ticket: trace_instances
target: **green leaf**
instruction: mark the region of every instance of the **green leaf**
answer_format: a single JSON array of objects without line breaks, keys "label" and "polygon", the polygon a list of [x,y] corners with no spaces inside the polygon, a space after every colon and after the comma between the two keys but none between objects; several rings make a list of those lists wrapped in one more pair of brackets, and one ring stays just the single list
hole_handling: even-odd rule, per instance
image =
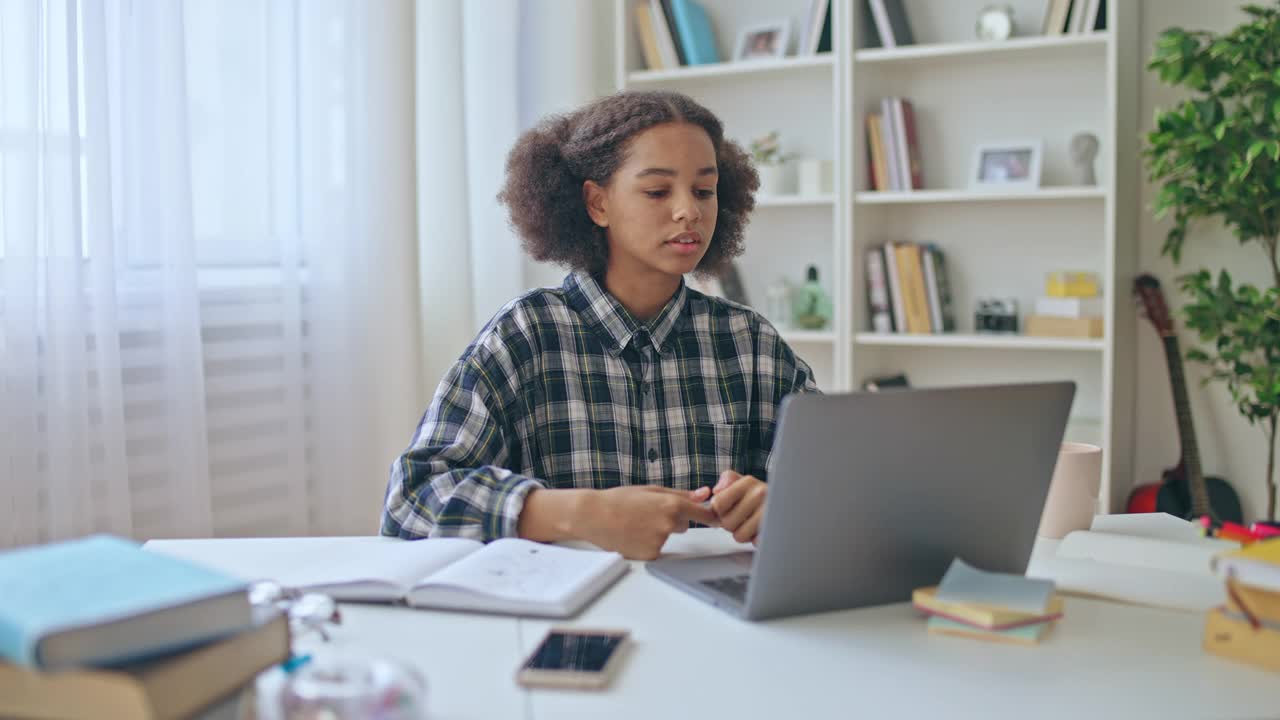
[{"label": "green leaf", "polygon": [[1266,147],[1265,141],[1257,140],[1252,143],[1246,152],[1245,161],[1247,163],[1251,163],[1263,152]]}]

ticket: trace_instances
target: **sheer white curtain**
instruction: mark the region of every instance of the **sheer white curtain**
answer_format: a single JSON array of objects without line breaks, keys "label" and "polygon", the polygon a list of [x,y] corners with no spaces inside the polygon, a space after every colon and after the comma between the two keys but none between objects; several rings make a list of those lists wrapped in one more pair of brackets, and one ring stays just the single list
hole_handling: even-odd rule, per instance
[{"label": "sheer white curtain", "polygon": [[105,531],[138,537],[374,532],[386,470],[422,404],[418,355],[412,162],[412,3],[408,0],[363,3],[356,0],[0,0],[0,547]]},{"label": "sheer white curtain", "polygon": [[501,305],[530,287],[559,283],[565,271],[525,261],[517,239],[508,228],[506,212],[495,200],[502,183],[506,155],[520,133],[548,113],[569,110],[613,89],[613,3],[590,0],[417,0],[416,35],[417,157],[421,295],[426,386],[430,391],[483,324]]}]

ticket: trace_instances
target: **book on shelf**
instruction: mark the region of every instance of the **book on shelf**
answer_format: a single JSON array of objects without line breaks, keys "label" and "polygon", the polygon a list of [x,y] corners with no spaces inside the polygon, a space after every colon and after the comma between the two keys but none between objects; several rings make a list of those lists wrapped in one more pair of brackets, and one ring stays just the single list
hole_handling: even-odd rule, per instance
[{"label": "book on shelf", "polygon": [[897,259],[897,265],[901,276],[902,290],[907,332],[915,334],[927,334],[932,332],[924,277],[921,261],[920,247],[914,243],[901,243],[895,245],[894,249]]},{"label": "book on shelf", "polygon": [[868,113],[866,117],[866,124],[870,183],[874,191],[887,191],[891,189],[889,181],[882,124],[883,120],[879,113]]},{"label": "book on shelf", "polygon": [[[881,100],[878,113],[870,113],[867,119],[872,168],[870,179],[874,190],[906,191],[923,188],[922,164],[914,108],[910,101],[899,97],[886,97]],[[876,155],[883,159],[884,173],[880,174],[876,169]]]},{"label": "book on shelf", "polygon": [[1031,314],[1023,319],[1023,331],[1025,335],[1035,337],[1085,339],[1096,339],[1104,336],[1104,321],[1102,317],[1068,317]]},{"label": "book on shelf", "polygon": [[269,538],[174,540],[154,540],[147,543],[146,550],[192,560],[248,580],[272,580],[285,586],[324,593],[342,601],[401,602],[416,607],[562,618],[575,614],[625,572],[629,566],[619,554],[547,545],[517,538],[503,538],[487,544],[464,538],[438,538],[413,540],[379,537],[333,537],[325,538]]},{"label": "book on shelf", "polygon": [[671,13],[674,17],[674,25],[685,64],[690,65],[712,64],[720,62],[712,26],[705,10],[696,0],[670,0]]},{"label": "book on shelf", "polygon": [[898,160],[901,165],[901,175],[904,185],[903,189],[912,190],[924,189],[919,146],[913,106],[910,101],[896,96],[893,100],[895,131],[897,136],[904,139],[898,149]]},{"label": "book on shelf", "polygon": [[1054,36],[1072,34],[1082,34],[1106,29],[1106,0],[1046,0],[1046,7],[1042,31],[1044,35]]},{"label": "book on shelf", "polygon": [[907,327],[900,276],[893,242],[882,245],[885,264],[885,271],[889,295],[894,331],[899,332],[905,332]]},{"label": "book on shelf", "polygon": [[46,669],[120,664],[196,645],[251,626],[252,614],[245,583],[235,577],[190,562],[145,552],[135,543],[105,534],[11,550],[0,555],[0,658],[27,667]]},{"label": "book on shelf", "polygon": [[[830,52],[831,12],[830,0],[809,0],[805,18],[805,23],[799,41],[797,49],[797,55],[814,55],[820,52]],[[824,37],[826,42],[826,48],[822,48]]]},{"label": "book on shelf", "polygon": [[950,333],[956,331],[956,324],[951,290],[945,263],[945,256],[935,244],[928,244],[922,247],[922,259],[924,264],[926,288],[928,296],[932,328],[934,332]]},{"label": "book on shelf", "polygon": [[52,672],[35,670],[0,662],[0,718],[60,718],[64,720],[95,720],[99,718],[134,718],[144,720],[186,719],[247,687],[260,672],[285,661],[290,655],[290,636],[287,616],[273,609],[259,612],[252,627],[193,649],[139,663],[108,669],[75,669]]},{"label": "book on shelf", "polygon": [[647,68],[651,70],[660,70],[665,68],[662,58],[654,28],[651,4],[636,4],[633,9],[636,25],[636,29],[641,51]]},{"label": "book on shelf", "polygon": [[1063,34],[1066,29],[1071,8],[1072,0],[1047,0],[1045,14],[1042,30],[1042,34],[1053,36]]},{"label": "book on shelf", "polygon": [[890,48],[915,44],[914,38],[904,5],[902,0],[864,0],[867,4],[878,43],[877,47]]},{"label": "book on shelf", "polygon": [[675,69],[685,64],[685,59],[675,39],[674,23],[669,0],[649,0],[649,12],[662,67],[666,69]]},{"label": "book on shelf", "polygon": [[869,248],[866,254],[867,282],[867,300],[870,317],[870,325],[873,332],[890,333],[894,331],[894,327],[883,246]]}]

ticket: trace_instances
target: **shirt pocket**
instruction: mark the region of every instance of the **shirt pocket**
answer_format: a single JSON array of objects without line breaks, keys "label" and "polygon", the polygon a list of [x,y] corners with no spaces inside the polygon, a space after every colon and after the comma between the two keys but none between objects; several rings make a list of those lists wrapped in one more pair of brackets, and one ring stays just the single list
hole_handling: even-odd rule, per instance
[{"label": "shirt pocket", "polygon": [[692,474],[690,489],[715,484],[721,472],[728,470],[746,473],[750,423],[696,423],[692,426],[691,441]]}]

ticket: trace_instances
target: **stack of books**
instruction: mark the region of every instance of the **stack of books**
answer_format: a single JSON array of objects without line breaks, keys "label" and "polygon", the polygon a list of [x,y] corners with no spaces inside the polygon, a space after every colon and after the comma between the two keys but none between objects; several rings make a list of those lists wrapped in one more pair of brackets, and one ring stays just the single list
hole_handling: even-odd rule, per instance
[{"label": "stack of books", "polygon": [[289,658],[290,636],[287,617],[273,610],[256,610],[249,602],[244,582],[181,560],[145,551],[134,543],[107,535],[0,552],[0,689],[0,718],[185,718],[237,695],[262,671]]},{"label": "stack of books", "polygon": [[1045,295],[1036,299],[1035,312],[1024,319],[1024,331],[1026,335],[1043,337],[1098,338],[1103,337],[1104,323],[1103,316],[1105,311],[1096,276],[1086,272],[1050,273],[1047,279]]},{"label": "stack of books", "polygon": [[866,257],[868,304],[872,332],[932,334],[956,331],[956,323],[951,290],[944,254],[937,245],[906,242],[892,242],[869,248]]},{"label": "stack of books", "polygon": [[958,636],[996,642],[1030,645],[1038,643],[1063,615],[1063,603],[1051,581],[1012,574],[981,571],[956,558],[938,586],[916,589],[913,594],[913,607],[928,617],[928,632],[936,634]]},{"label": "stack of books", "polygon": [[882,99],[879,112],[868,113],[866,117],[866,138],[868,153],[868,175],[872,189],[876,191],[906,191],[923,189],[922,162],[914,107],[910,100],[900,97],[889,97]]},{"label": "stack of books", "polygon": [[1215,557],[1212,566],[1226,584],[1228,600],[1224,606],[1208,611],[1202,645],[1206,651],[1226,658],[1259,666],[1274,671],[1280,671],[1280,538],[1251,543],[1241,549]]},{"label": "stack of books", "polygon": [[1106,0],[1047,0],[1042,31],[1049,36],[1086,33],[1106,30]]},{"label": "stack of books", "polygon": [[708,16],[702,6],[694,0],[650,0],[634,5],[633,9],[640,47],[649,70],[668,70],[687,65],[710,64],[720,62],[714,33]]}]

